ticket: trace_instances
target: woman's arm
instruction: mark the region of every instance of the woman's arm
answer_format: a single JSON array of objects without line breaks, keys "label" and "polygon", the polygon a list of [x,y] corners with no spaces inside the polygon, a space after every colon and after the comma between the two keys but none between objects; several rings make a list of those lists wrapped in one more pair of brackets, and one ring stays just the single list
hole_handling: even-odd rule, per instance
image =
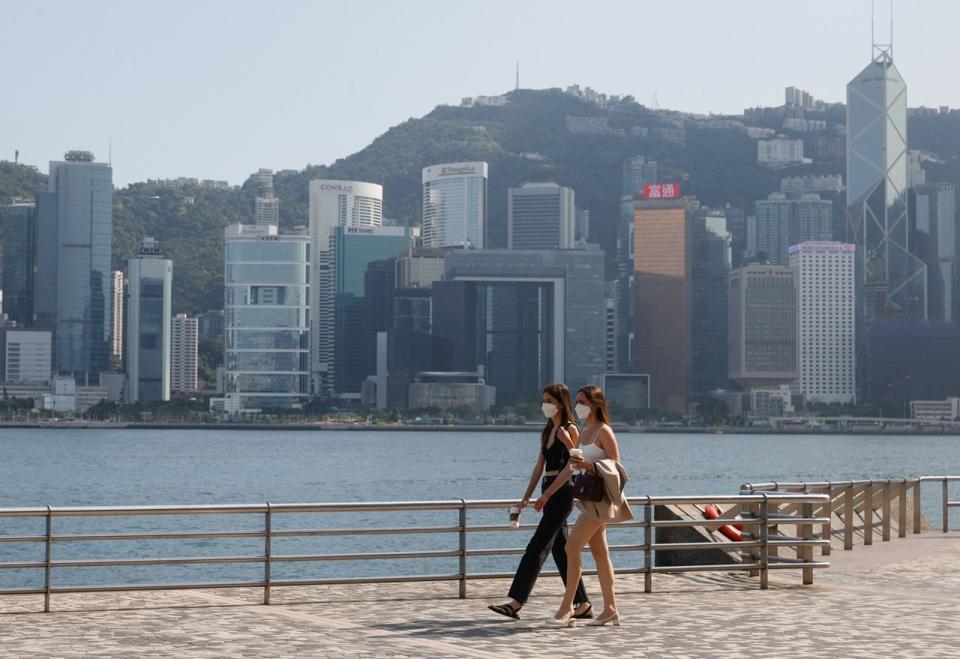
[{"label": "woman's arm", "polygon": [[573,470],[569,462],[560,472],[545,492],[535,501],[535,510],[540,511],[544,508],[549,498],[558,490],[570,479]]},{"label": "woman's arm", "polygon": [[540,453],[539,451],[537,460],[524,495],[518,506],[522,509],[528,504],[530,499],[543,472],[545,464],[545,459],[541,451]]},{"label": "woman's arm", "polygon": [[577,427],[575,424],[571,424],[568,428],[560,428],[558,431],[557,436],[568,449],[574,448],[579,445],[579,439],[580,435]]}]

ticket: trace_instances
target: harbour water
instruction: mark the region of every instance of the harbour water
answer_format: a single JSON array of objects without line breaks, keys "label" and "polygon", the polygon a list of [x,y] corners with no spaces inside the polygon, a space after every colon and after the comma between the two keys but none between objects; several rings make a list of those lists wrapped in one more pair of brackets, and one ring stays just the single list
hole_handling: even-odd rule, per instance
[{"label": "harbour water", "polygon": [[[538,451],[539,433],[532,427],[530,432],[404,432],[350,431],[284,432],[280,431],[19,429],[0,429],[0,506],[132,505],[379,501],[520,498]],[[631,476],[628,495],[735,494],[742,482],[901,478],[954,471],[960,457],[960,437],[919,435],[766,435],[656,434],[620,434],[623,461]],[[262,539],[226,541],[200,540],[187,542],[57,543],[54,559],[130,556],[240,555],[262,552]],[[117,583],[256,578],[260,566],[241,564],[99,569],[57,569],[56,583]],[[55,534],[166,529],[189,530],[259,529],[259,516],[174,519],[162,517],[56,519]],[[275,544],[275,553],[328,553],[456,547],[453,536],[388,536],[293,538]],[[274,578],[455,572],[455,558],[430,561],[358,561],[275,565]],[[301,515],[276,522],[283,528],[360,527],[456,524],[455,513]],[[525,532],[471,534],[473,547],[520,547],[528,540]],[[43,545],[0,543],[0,561],[40,560]],[[39,571],[2,570],[0,589],[37,584]],[[42,533],[41,520],[0,519],[0,533]],[[477,558],[470,571],[512,570],[517,557]],[[472,512],[470,523],[505,523],[506,512]],[[535,522],[538,516],[529,508],[523,521]],[[634,564],[636,557],[623,555],[620,565]],[[610,534],[613,544],[630,539]],[[931,491],[929,515],[937,500]]]}]

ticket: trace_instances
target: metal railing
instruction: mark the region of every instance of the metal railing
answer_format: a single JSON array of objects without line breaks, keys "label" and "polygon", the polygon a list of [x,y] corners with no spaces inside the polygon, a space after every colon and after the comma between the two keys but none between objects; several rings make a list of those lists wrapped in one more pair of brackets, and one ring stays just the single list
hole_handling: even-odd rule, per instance
[{"label": "metal railing", "polygon": [[[43,588],[0,588],[0,594],[43,594],[46,612],[53,594],[117,591],[231,588],[263,588],[263,604],[270,604],[272,587],[344,584],[459,581],[459,597],[465,598],[468,580],[513,577],[513,572],[475,573],[468,571],[468,558],[522,554],[519,548],[468,548],[469,534],[512,530],[507,525],[468,524],[468,511],[502,509],[515,502],[507,500],[352,503],[84,507],[0,508],[0,523],[9,518],[42,518],[45,532],[37,535],[0,534],[0,543],[44,543],[44,561],[0,562],[0,570],[43,570]],[[652,592],[652,575],[659,573],[747,570],[760,578],[760,588],[767,588],[769,570],[802,569],[804,584],[813,582],[813,569],[827,567],[830,563],[813,560],[813,548],[829,542],[813,536],[813,525],[829,525],[829,518],[813,517],[813,510],[828,503],[827,495],[760,492],[746,495],[687,497],[630,497],[640,519],[613,527],[639,530],[638,542],[610,546],[616,552],[643,552],[643,567],[619,569],[617,573],[643,573],[645,592]],[[262,564],[262,578],[256,580],[182,583],[54,586],[56,569],[202,564],[206,563]],[[263,538],[263,552],[253,555],[76,559],[54,559],[54,547],[68,543],[87,542],[97,543],[163,540],[228,539]],[[54,533],[55,519],[84,517],[180,516],[226,515],[262,515],[262,529],[194,532],[174,531],[95,533]],[[273,547],[275,539],[291,537],[397,535],[408,534],[456,534],[456,549],[328,554],[276,554]],[[449,574],[300,579],[275,579],[271,568],[283,563],[457,558],[458,572]],[[277,527],[277,516],[310,513],[365,513],[398,511],[456,512],[457,523],[445,525],[396,527],[286,529]],[[737,542],[656,542],[655,529],[694,527],[717,529],[738,514],[737,524],[752,531]],[[714,547],[740,556],[740,562],[710,565],[656,565],[655,556],[658,551],[682,552]],[[654,519],[656,506],[692,506],[709,504],[729,506],[722,519]],[[769,534],[770,525],[794,525],[798,532],[793,537]],[[797,552],[797,559],[779,558],[778,549],[788,546]],[[795,516],[781,513],[785,507],[799,511]]]},{"label": "metal railing", "polygon": [[[828,496],[831,503],[822,507],[818,514],[828,517],[836,514],[843,522],[844,550],[853,549],[855,532],[858,528],[862,529],[864,545],[872,545],[878,512],[882,541],[890,541],[892,529],[894,500],[898,503],[897,518],[899,537],[906,537],[908,530],[908,508],[912,491],[912,533],[917,534],[922,533],[922,483],[940,483],[941,532],[946,533],[950,530],[950,508],[960,507],[960,500],[950,501],[950,482],[960,482],[960,476],[924,476],[916,478],[835,481],[746,483],[741,486],[741,493],[754,494],[760,492],[787,492],[820,493]],[[820,537],[830,537],[828,530],[820,533]],[[829,546],[823,546],[824,553],[829,555]],[[856,524],[858,515],[862,524]]]}]

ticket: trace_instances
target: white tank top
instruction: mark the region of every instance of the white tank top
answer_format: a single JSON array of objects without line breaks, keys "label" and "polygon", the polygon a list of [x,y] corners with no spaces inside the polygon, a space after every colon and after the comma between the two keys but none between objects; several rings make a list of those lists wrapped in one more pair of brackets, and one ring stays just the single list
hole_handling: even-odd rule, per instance
[{"label": "white tank top", "polygon": [[589,444],[581,443],[580,447],[583,452],[583,457],[590,462],[596,462],[607,458],[607,456],[602,448],[597,443],[595,438],[594,441]]}]

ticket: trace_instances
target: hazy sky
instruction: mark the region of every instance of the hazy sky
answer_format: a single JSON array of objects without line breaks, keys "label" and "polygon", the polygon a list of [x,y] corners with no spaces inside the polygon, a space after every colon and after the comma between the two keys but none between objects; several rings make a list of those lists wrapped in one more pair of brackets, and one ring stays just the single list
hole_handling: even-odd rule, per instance
[{"label": "hazy sky", "polygon": [[[782,104],[784,86],[797,85],[828,101],[844,100],[846,82],[868,63],[870,52],[870,0],[621,0],[483,0],[471,2],[435,0],[307,2],[185,1],[141,2],[0,0],[0,159],[12,160],[17,148],[22,161],[45,169],[68,148],[91,149],[104,161],[112,137],[115,182],[120,185],[152,177],[192,176],[241,182],[260,166],[278,169],[328,163],[357,151],[391,126],[467,96],[502,93],[513,87],[515,61],[520,60],[521,87],[544,88],[580,83],[608,93],[630,94],[649,106],[655,92],[662,107],[699,112],[738,113],[748,106]],[[955,63],[960,59],[960,3],[956,0],[899,0],[895,6],[895,59],[909,86],[909,105],[960,105]],[[887,33],[887,1],[878,0],[877,15],[884,41]]]}]

